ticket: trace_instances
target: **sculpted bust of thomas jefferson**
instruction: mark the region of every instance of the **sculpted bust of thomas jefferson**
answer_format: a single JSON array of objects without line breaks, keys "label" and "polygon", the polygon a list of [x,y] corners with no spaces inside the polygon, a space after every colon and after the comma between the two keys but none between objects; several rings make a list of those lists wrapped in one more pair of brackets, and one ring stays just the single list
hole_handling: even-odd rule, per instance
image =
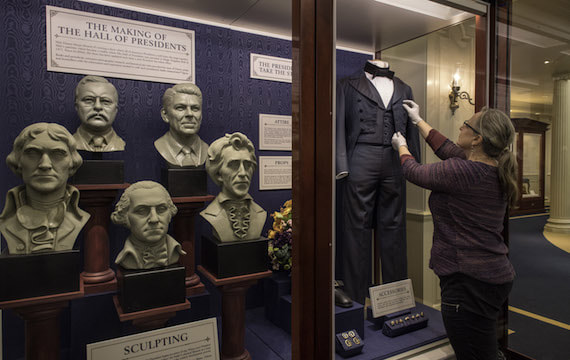
[{"label": "sculpted bust of thomas jefferson", "polygon": [[232,134],[228,134],[212,143],[208,149],[208,157],[206,163],[206,170],[213,181],[221,187],[221,191],[217,196],[200,215],[212,225],[214,237],[223,242],[259,239],[267,214],[265,210],[255,203],[248,193],[252,177],[257,165],[253,144],[244,134],[237,132]]},{"label": "sculpted bust of thomas jefferson", "polygon": [[104,78],[99,76],[88,75],[81,79],[75,89],[75,107],[81,123],[76,132],[73,136],[77,142],[77,149],[93,152],[104,152],[123,151],[125,147],[125,142],[117,135],[112,126],[114,122],[118,109],[118,94],[114,85]]},{"label": "sculpted bust of thomas jefferson", "polygon": [[148,269],[167,266],[176,263],[181,255],[186,254],[179,243],[167,234],[170,221],[177,212],[177,208],[173,203],[167,190],[161,185],[152,181],[140,181],[128,187],[122,195],[110,217],[115,224],[126,226],[131,232],[122,250],[114,261],[126,269]]},{"label": "sculpted bust of thomas jefferson", "polygon": [[73,175],[83,162],[81,157],[77,151],[75,141],[71,134],[62,126],[54,123],[36,123],[25,128],[14,141],[13,149],[6,161],[11,170],[23,179],[24,185],[18,186],[8,191],[4,209],[0,216],[0,231],[7,242],[8,254],[26,254],[69,250],[73,248],[78,234],[91,215],[78,207],[79,199],[79,191],[74,187],[67,184],[68,178]]},{"label": "sculpted bust of thomas jefferson", "polygon": [[170,127],[168,132],[154,142],[155,147],[160,154],[170,165],[179,167],[198,166],[202,166],[206,160],[208,146],[198,135],[202,120],[202,94],[200,89],[195,85],[191,83],[182,83],[174,86],[166,90],[163,96],[162,101],[161,117]]}]

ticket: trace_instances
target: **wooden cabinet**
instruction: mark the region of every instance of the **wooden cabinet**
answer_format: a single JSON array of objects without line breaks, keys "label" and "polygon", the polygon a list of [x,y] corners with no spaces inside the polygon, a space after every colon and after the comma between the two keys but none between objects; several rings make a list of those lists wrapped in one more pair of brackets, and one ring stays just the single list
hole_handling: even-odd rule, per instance
[{"label": "wooden cabinet", "polygon": [[519,191],[519,198],[518,207],[511,210],[511,215],[518,215],[541,212],[544,211],[545,169],[545,133],[549,124],[526,118],[512,118],[516,133],[514,144],[514,152],[516,156],[518,164],[518,169],[517,180]]}]

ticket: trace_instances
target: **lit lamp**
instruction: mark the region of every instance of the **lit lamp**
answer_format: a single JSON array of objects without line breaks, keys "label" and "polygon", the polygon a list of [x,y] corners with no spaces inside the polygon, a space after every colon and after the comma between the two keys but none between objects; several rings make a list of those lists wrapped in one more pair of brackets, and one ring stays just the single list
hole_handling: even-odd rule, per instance
[{"label": "lit lamp", "polygon": [[468,100],[471,105],[475,105],[472,98],[470,96],[466,91],[460,91],[460,87],[459,83],[460,77],[458,73],[453,74],[453,80],[451,85],[451,89],[449,93],[450,105],[451,110],[453,115],[455,111],[459,106],[457,98],[464,99]]}]

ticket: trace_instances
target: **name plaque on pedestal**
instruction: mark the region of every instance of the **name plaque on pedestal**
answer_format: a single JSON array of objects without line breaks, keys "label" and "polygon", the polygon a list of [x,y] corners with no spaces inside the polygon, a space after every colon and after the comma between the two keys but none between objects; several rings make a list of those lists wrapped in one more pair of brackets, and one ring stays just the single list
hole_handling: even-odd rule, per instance
[{"label": "name plaque on pedestal", "polygon": [[415,307],[415,302],[411,279],[407,279],[405,280],[389,283],[369,288],[370,297],[373,317],[376,318],[385,315],[408,309]]},{"label": "name plaque on pedestal", "polygon": [[0,302],[12,300],[36,297],[57,294],[75,292],[80,290],[79,264],[80,262],[80,255],[78,250],[65,251],[48,253],[23,255],[0,255],[0,297]]},{"label": "name plaque on pedestal", "polygon": [[170,167],[161,169],[161,182],[168,191],[172,197],[181,197],[202,196],[207,195],[207,176],[204,166],[199,167]]},{"label": "name plaque on pedestal", "polygon": [[124,183],[124,160],[84,160],[82,165],[73,176],[70,180],[70,183],[75,184],[120,184]]}]

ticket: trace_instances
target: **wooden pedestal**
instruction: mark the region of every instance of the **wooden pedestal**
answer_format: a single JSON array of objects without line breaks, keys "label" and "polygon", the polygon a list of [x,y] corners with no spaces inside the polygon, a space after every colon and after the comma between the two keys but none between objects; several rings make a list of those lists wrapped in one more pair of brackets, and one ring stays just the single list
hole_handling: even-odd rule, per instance
[{"label": "wooden pedestal", "polygon": [[272,272],[270,270],[262,272],[221,279],[217,278],[206,269],[199,265],[198,270],[202,274],[220,290],[222,294],[222,360],[248,360],[252,358],[244,346],[245,328],[245,297],[247,289],[253,285],[260,279],[271,276]]},{"label": "wooden pedestal", "polygon": [[187,254],[179,258],[179,263],[185,267],[186,271],[186,295],[189,296],[204,292],[205,286],[200,282],[200,278],[195,272],[195,217],[204,206],[206,202],[211,201],[215,198],[212,194],[207,196],[185,197],[173,197],[172,200],[179,210],[173,221],[173,226],[174,238],[181,244],[182,248]]},{"label": "wooden pedestal", "polygon": [[190,303],[186,298],[184,303],[134,312],[124,313],[117,296],[113,296],[113,301],[118,315],[121,322],[132,321],[134,326],[139,330],[144,331],[152,330],[164,327],[167,321],[171,318],[175,316],[177,311],[187,310],[191,307]]},{"label": "wooden pedestal", "polygon": [[116,283],[115,274],[110,267],[109,238],[107,230],[109,225],[112,205],[117,196],[118,190],[127,188],[129,184],[126,183],[122,184],[80,185],[75,185],[81,191],[80,200],[80,207],[89,213],[91,216],[85,227],[84,244],[84,271],[80,274],[85,284],[85,291],[87,294],[111,291],[116,291]]},{"label": "wooden pedestal", "polygon": [[0,302],[0,309],[11,309],[19,315],[25,322],[25,360],[60,360],[60,315],[62,310],[67,307],[70,300],[80,298],[84,296],[84,289],[83,282],[80,283],[80,291],[38,297]]}]

